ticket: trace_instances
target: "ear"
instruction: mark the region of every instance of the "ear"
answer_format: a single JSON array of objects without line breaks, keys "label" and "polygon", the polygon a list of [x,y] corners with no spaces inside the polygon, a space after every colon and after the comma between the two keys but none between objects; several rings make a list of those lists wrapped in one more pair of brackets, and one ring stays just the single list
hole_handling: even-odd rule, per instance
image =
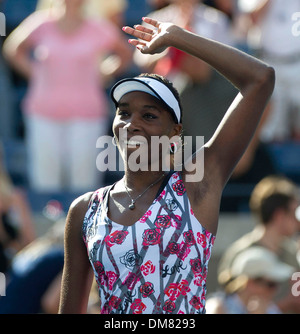
[{"label": "ear", "polygon": [[180,123],[178,124],[174,124],[174,128],[173,126],[171,137],[174,136],[180,136],[182,132],[182,124]]}]

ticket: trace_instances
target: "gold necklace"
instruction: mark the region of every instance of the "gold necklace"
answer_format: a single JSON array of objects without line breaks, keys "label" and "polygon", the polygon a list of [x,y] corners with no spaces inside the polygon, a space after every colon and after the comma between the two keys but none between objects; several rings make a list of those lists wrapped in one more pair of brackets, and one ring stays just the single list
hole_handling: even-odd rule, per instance
[{"label": "gold necklace", "polygon": [[125,189],[128,195],[131,200],[131,202],[128,207],[130,210],[134,210],[135,208],[135,202],[141,197],[152,187],[160,181],[165,175],[164,172],[156,181],[151,184],[139,195],[138,195],[134,200],[130,194],[128,189],[125,183],[125,179],[123,179],[123,184],[124,182]]}]

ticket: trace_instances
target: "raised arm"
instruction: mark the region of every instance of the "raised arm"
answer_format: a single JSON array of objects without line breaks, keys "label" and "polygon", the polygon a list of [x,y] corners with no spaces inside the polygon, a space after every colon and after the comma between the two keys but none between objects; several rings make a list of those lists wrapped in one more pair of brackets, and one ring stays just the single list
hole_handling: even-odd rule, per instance
[{"label": "raised arm", "polygon": [[214,180],[214,185],[222,190],[238,161],[244,152],[254,133],[266,105],[272,93],[274,85],[274,70],[266,64],[251,56],[231,47],[215,41],[207,39],[169,23],[163,23],[147,18],[143,18],[146,22],[153,25],[154,29],[146,29],[138,24],[135,28],[125,27],[124,31],[140,39],[129,41],[143,53],[154,53],[161,52],[167,47],[172,46],[203,60],[229,80],[240,92],[231,105],[210,141],[205,145],[204,166],[204,176]]}]

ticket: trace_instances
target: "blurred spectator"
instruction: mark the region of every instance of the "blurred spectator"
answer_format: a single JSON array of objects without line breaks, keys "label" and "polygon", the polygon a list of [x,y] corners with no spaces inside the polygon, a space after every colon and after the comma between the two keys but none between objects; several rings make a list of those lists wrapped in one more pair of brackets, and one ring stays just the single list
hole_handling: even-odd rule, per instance
[{"label": "blurred spectator", "polygon": [[[121,28],[124,24],[124,13],[128,6],[128,0],[109,0],[111,1],[103,0],[86,0],[84,8],[84,12],[87,17],[98,19],[107,19],[115,24]],[[53,5],[53,0],[38,0],[37,6],[37,10],[43,10],[51,8]]]},{"label": "blurred spectator", "polygon": [[[102,182],[96,168],[96,150],[90,150],[86,147],[95,147],[97,138],[107,133],[108,107],[106,94],[104,90],[105,80],[121,74],[127,67],[131,59],[131,52],[119,30],[113,24],[106,20],[99,21],[92,19],[85,18],[83,11],[84,0],[55,1],[54,10],[44,11],[38,11],[29,16],[7,39],[4,46],[4,54],[13,67],[29,79],[29,87],[23,106],[26,117],[26,132],[29,160],[29,179],[31,187],[36,191],[45,192],[58,192],[63,191],[79,192],[97,188]],[[113,66],[105,68],[105,74],[101,74],[99,68],[100,61],[105,57],[112,54],[118,56],[118,61],[114,61]]]},{"label": "blurred spectator", "polygon": [[[146,72],[154,72],[168,77],[174,84],[181,95],[182,105],[185,111],[183,121],[184,135],[193,137],[193,143],[195,147],[195,137],[201,133],[205,141],[211,138],[223,116],[237,93],[233,86],[204,62],[173,48],[169,48],[164,53],[157,55],[145,55],[135,51],[135,62]],[[204,5],[200,0],[170,0],[170,5],[146,15],[161,21],[173,22],[200,35],[228,44],[232,44],[231,26],[229,20],[225,14],[214,8]]]},{"label": "blurred spectator", "polygon": [[[0,99],[1,103],[0,122],[0,136],[1,140],[5,140],[13,138],[15,125],[16,127],[14,116],[13,118],[14,105],[13,92],[12,87],[12,83],[9,71],[7,69],[6,64],[4,60],[1,51],[0,54]],[[0,48],[2,51],[2,43],[0,39]]]},{"label": "blurred spectator", "polygon": [[158,10],[163,8],[170,4],[170,0],[146,0],[150,6],[153,10]]},{"label": "blurred spectator", "polygon": [[280,283],[287,281],[291,278],[294,268],[284,263],[279,261],[277,257],[270,251],[263,247],[254,246],[243,251],[237,255],[232,264],[231,271],[235,278],[226,288],[225,293],[216,294],[208,298],[206,305],[207,314],[277,314],[282,313],[275,302],[275,295]]},{"label": "blurred spectator", "polygon": [[[269,153],[268,145],[261,140],[260,137],[261,130],[269,114],[270,109],[268,106],[262,116],[261,120],[251,141],[243,155],[237,164],[226,186],[221,202],[221,212],[236,212],[246,210],[248,210],[248,205],[251,189],[261,180],[269,175],[277,174],[277,169],[270,152]],[[239,191],[235,194],[230,192],[231,187],[238,187]],[[249,187],[250,190],[245,190],[245,185]],[[226,196],[226,192],[227,190],[230,196]]]},{"label": "blurred spectator", "polygon": [[267,142],[271,142],[286,141],[295,139],[300,140],[300,97],[299,93],[300,87],[300,48],[299,37],[293,33],[293,26],[296,23],[293,17],[294,13],[299,13],[300,9],[300,5],[298,0],[281,1],[282,0],[253,0],[251,1],[239,0],[239,7],[251,16],[253,24],[249,32],[249,41],[258,52],[258,56],[274,67],[276,72],[276,82],[271,103],[271,110],[270,115],[261,133],[261,138]]},{"label": "blurred spectator", "polygon": [[249,28],[251,25],[251,21],[248,15],[240,11],[239,7],[237,4],[237,0],[204,0],[203,3],[209,6],[211,6],[223,12],[227,16],[230,21],[230,31],[233,41],[234,46],[246,52],[251,53],[248,43],[247,39],[247,35]]},{"label": "blurred spectator", "polygon": [[[186,0],[182,1],[176,0],[169,0],[170,4],[160,9],[146,15],[154,18],[159,21],[168,22],[173,22],[185,28],[209,38],[230,44],[230,37],[228,33],[229,23],[225,15],[221,12],[211,7],[204,5],[198,0]],[[211,69],[207,64],[179,51],[175,52],[174,48],[170,48],[160,55],[150,55],[140,54],[137,50],[135,53],[135,59],[139,65],[147,71],[154,72],[166,76],[173,81],[176,87],[183,89],[185,84],[190,80],[194,82],[206,82],[210,77],[211,73]]]},{"label": "blurred spectator", "polygon": [[10,262],[15,253],[31,242],[35,237],[35,229],[33,219],[29,205],[23,192],[13,185],[8,174],[5,169],[3,158],[2,146],[0,144],[0,272],[6,273],[9,268]]},{"label": "blurred spectator", "polygon": [[65,219],[59,219],[46,234],[38,238],[23,249],[14,257],[10,271],[7,274],[7,280],[6,297],[0,297],[0,314],[25,314],[48,313],[57,313],[59,300],[57,299],[59,295],[54,293],[54,291],[60,290],[60,278],[64,262],[63,238],[64,234]]},{"label": "blurred spectator", "polygon": [[[250,200],[250,207],[257,219],[257,225],[253,230],[236,241],[227,249],[220,261],[218,272],[218,280],[220,285],[225,287],[232,282],[235,278],[232,272],[232,264],[237,255],[246,249],[252,246],[262,246],[271,251],[283,262],[288,264],[299,271],[300,265],[297,257],[299,250],[299,246],[296,239],[300,229],[299,201],[299,191],[296,185],[286,178],[277,176],[269,176],[260,181],[253,190]],[[284,286],[278,295],[279,300],[278,304],[283,312],[300,312],[300,301],[295,297],[291,295],[290,286]]]}]

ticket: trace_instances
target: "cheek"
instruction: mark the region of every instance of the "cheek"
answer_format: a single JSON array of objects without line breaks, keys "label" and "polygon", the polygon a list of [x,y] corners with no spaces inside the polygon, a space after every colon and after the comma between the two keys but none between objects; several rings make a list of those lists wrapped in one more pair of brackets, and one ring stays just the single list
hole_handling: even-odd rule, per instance
[{"label": "cheek", "polygon": [[118,137],[120,128],[121,128],[121,125],[117,117],[115,117],[112,124],[112,131],[114,136]]}]

